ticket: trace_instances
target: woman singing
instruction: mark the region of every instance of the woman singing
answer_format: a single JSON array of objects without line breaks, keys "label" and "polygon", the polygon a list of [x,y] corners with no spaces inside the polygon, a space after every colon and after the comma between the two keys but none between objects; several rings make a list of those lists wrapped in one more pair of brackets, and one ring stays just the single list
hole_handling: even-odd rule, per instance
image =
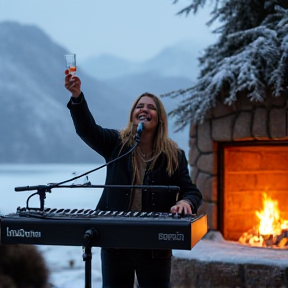
[{"label": "woman singing", "polygon": [[[127,127],[120,131],[104,128],[96,123],[88,108],[84,95],[81,91],[81,80],[76,76],[67,75],[66,70],[65,85],[67,90],[71,92],[72,96],[68,104],[76,131],[83,141],[103,157],[107,163],[112,161],[107,167],[106,185],[162,185],[177,186],[181,188],[178,194],[165,191],[155,191],[148,189],[118,189],[105,187],[96,209],[107,211],[127,211],[166,212],[190,214],[196,214],[202,200],[202,195],[192,181],[189,175],[187,159],[183,151],[168,136],[168,127],[165,109],[159,98],[152,94],[145,93],[138,97],[133,104],[128,119]],[[114,287],[133,288],[135,272],[140,288],[165,288],[170,287],[171,258],[172,250],[133,249],[101,248],[103,288]],[[143,122],[143,129],[137,140],[136,135],[138,125]],[[117,157],[121,157],[113,162]]]}]

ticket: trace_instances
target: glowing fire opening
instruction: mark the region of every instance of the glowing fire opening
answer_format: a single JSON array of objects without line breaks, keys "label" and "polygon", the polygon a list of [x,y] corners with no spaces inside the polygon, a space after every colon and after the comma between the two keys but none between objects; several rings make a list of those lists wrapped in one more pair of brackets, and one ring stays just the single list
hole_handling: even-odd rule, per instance
[{"label": "glowing fire opening", "polygon": [[238,241],[243,244],[248,244],[252,246],[263,247],[270,247],[275,248],[288,249],[288,220],[282,220],[280,217],[280,213],[278,207],[278,201],[273,200],[266,195],[266,193],[263,193],[263,210],[255,212],[260,221],[259,225],[257,227],[253,228],[246,232],[240,237]]}]

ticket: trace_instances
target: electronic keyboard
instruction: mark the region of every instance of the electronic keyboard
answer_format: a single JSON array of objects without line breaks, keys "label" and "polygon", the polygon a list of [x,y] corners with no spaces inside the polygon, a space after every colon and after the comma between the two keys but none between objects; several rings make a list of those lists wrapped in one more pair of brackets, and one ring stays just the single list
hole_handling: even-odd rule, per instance
[{"label": "electronic keyboard", "polygon": [[88,245],[97,247],[137,249],[176,249],[191,250],[202,238],[207,232],[207,218],[206,214],[198,216],[193,214],[183,215],[175,213],[119,211],[105,211],[86,209],[56,209],[47,208],[43,211],[24,208],[18,208],[16,213],[5,215],[0,217],[0,224],[1,234],[0,243],[5,244],[20,244],[53,245],[82,246]]}]

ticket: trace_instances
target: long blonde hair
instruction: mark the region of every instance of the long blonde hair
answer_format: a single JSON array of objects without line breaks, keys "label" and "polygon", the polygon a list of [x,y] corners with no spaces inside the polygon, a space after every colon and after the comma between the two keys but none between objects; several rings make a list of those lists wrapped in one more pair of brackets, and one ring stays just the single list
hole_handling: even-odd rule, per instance
[{"label": "long blonde hair", "polygon": [[132,115],[135,108],[137,104],[142,97],[147,96],[153,99],[156,105],[157,112],[158,116],[158,125],[155,137],[153,149],[155,157],[151,164],[149,169],[152,169],[158,157],[162,153],[166,156],[167,160],[167,165],[166,170],[169,176],[173,174],[178,167],[178,153],[179,149],[177,144],[169,138],[168,133],[168,126],[167,115],[164,106],[162,102],[158,97],[153,94],[146,92],[138,97],[134,102],[131,108],[128,122],[126,128],[120,131],[121,136],[123,145],[122,148],[126,144],[132,146],[134,142],[135,130],[132,120]]}]

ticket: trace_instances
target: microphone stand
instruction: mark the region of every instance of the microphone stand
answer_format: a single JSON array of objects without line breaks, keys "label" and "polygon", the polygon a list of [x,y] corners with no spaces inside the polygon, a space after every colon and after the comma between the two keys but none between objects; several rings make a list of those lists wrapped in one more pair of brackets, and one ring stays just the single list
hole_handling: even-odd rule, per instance
[{"label": "microphone stand", "polygon": [[[51,188],[47,185],[40,185],[38,186],[32,186],[20,187],[16,187],[15,190],[16,192],[20,191],[31,190],[36,190],[38,191],[34,193],[29,196],[26,201],[26,208],[29,209],[29,202],[30,198],[38,194],[39,194],[40,207],[40,211],[44,211],[45,202],[46,196],[46,192],[52,193],[51,192]],[[21,189],[24,188],[25,190]],[[28,189],[26,188],[29,187]],[[36,207],[35,209],[37,209]]]},{"label": "microphone stand", "polygon": [[[34,193],[29,196],[26,201],[26,209],[29,210],[33,210],[31,209],[37,210],[44,211],[45,208],[44,205],[46,197],[46,192],[52,193],[51,189],[56,188],[106,188],[129,189],[144,189],[156,191],[163,191],[179,193],[181,187],[177,186],[161,185],[93,185],[89,183],[88,184],[76,185],[75,184],[69,185],[57,185],[53,186],[53,184],[33,186],[31,186],[15,187],[15,191],[18,192],[36,190],[38,191]],[[30,208],[29,205],[29,200],[34,196],[36,195],[39,194],[40,206],[40,208]]]},{"label": "microphone stand", "polygon": [[92,251],[91,253],[92,244],[93,240],[97,237],[97,232],[95,229],[91,228],[86,231],[84,235],[83,254],[83,261],[85,261],[85,288],[91,288],[91,271],[92,267],[91,263],[92,257]]}]

